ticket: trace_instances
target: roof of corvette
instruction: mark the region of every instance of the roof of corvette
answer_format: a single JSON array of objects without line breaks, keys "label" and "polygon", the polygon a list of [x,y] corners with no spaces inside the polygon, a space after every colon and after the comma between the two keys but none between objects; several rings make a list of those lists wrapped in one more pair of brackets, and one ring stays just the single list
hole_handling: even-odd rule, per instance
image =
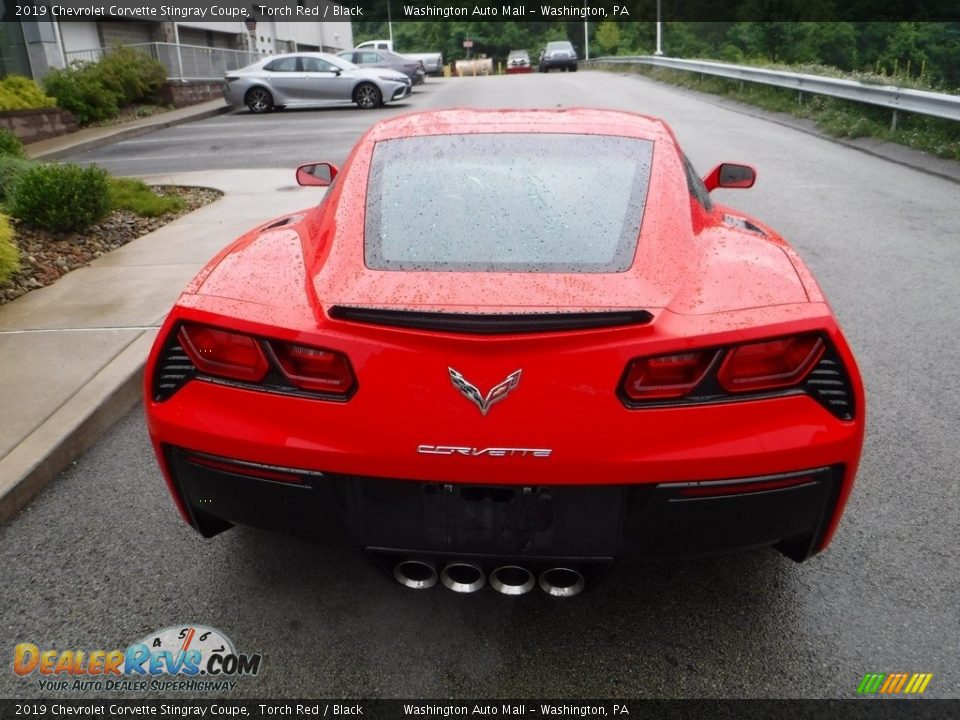
[{"label": "roof of corvette", "polygon": [[426,135],[512,132],[531,133],[572,133],[614,135],[652,140],[672,139],[672,134],[661,120],[631,112],[590,108],[568,108],[564,109],[453,109],[413,113],[380,122],[369,131],[367,139],[375,141]]}]

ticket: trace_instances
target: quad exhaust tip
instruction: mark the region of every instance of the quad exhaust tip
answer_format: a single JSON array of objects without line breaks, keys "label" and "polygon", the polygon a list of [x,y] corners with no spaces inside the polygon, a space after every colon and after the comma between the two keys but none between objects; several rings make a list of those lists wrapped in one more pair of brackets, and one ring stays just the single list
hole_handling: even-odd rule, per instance
[{"label": "quad exhaust tip", "polygon": [[460,593],[472,593],[478,591],[484,586],[486,581],[483,571],[475,565],[462,562],[454,562],[445,566],[440,575],[441,583],[452,591]]},{"label": "quad exhaust tip", "polygon": [[535,578],[530,571],[522,567],[514,565],[507,565],[495,569],[490,576],[490,585],[496,591],[506,595],[521,595],[530,591],[535,586]]},{"label": "quad exhaust tip", "polygon": [[437,581],[437,573],[433,564],[426,561],[414,559],[408,559],[397,564],[394,570],[394,576],[396,580],[406,587],[419,590],[426,589],[434,586]]},{"label": "quad exhaust tip", "polygon": [[545,570],[539,577],[539,584],[542,590],[549,595],[556,597],[570,597],[576,595],[585,588],[585,582],[581,573],[570,568],[559,567]]},{"label": "quad exhaust tip", "polygon": [[[496,591],[504,595],[517,596],[527,594],[537,585],[547,594],[554,597],[571,597],[581,592],[585,586],[585,579],[579,571],[568,567],[556,567],[543,570],[537,578],[529,569],[516,565],[505,565],[496,568],[489,574],[489,584]],[[436,565],[430,560],[409,558],[397,563],[393,572],[395,579],[407,588],[422,590],[435,586],[438,580],[451,591],[466,594],[479,591],[487,582],[483,569],[472,562],[456,561],[448,563],[438,574]]]}]

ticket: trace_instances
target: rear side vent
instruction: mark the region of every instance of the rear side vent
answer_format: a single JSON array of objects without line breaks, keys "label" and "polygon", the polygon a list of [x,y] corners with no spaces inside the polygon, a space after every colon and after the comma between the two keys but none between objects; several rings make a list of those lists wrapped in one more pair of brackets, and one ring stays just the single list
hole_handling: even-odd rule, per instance
[{"label": "rear side vent", "polygon": [[289,216],[276,221],[264,228],[263,231],[270,230],[286,226],[286,225],[299,223],[302,219],[303,215],[296,215],[294,216]]},{"label": "rear side vent", "polygon": [[158,359],[153,382],[153,397],[156,402],[164,401],[170,397],[197,374],[196,368],[190,360],[177,338],[177,333],[170,333],[167,343]]},{"label": "rear side vent", "polygon": [[835,350],[829,344],[826,351],[817,364],[810,372],[803,384],[806,391],[832,413],[843,420],[852,420],[855,413],[853,393],[848,377],[841,361]]}]

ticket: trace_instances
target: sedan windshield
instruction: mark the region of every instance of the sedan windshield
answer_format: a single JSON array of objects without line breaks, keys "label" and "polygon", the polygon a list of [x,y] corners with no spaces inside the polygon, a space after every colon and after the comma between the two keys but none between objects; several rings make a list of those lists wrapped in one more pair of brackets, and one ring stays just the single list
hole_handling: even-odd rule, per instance
[{"label": "sedan windshield", "polygon": [[632,265],[648,186],[653,145],[651,141],[613,136],[532,133],[511,134],[442,135],[391,140],[378,143],[374,149],[366,207],[365,262],[371,269],[400,270],[555,272],[623,272]]}]

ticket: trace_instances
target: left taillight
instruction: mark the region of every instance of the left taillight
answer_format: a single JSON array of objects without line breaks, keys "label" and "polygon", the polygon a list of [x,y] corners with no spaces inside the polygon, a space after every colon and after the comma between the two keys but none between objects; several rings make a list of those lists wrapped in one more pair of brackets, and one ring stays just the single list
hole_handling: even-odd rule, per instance
[{"label": "left taillight", "polygon": [[270,367],[261,346],[253,337],[243,334],[195,324],[185,324],[179,329],[178,338],[186,354],[201,373],[224,378],[250,382],[258,382],[263,379]]},{"label": "left taillight", "polygon": [[270,341],[270,348],[283,373],[292,384],[301,389],[345,397],[352,389],[354,382],[353,374],[347,358],[343,354],[329,350],[290,343]]},{"label": "left taillight", "polygon": [[157,363],[155,395],[158,400],[166,399],[196,375],[231,380],[271,392],[316,396],[334,400],[347,400],[356,387],[356,380],[347,355],[333,350],[254,336],[230,330],[193,323],[185,323],[177,330],[175,338],[168,341]]}]

